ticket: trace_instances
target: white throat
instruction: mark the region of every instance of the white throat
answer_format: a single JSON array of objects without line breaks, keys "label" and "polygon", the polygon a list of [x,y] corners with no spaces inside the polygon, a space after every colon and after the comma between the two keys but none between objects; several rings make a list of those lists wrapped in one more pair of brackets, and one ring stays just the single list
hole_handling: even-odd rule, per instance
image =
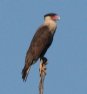
[{"label": "white throat", "polygon": [[53,33],[54,33],[57,26],[57,23],[54,21],[50,19],[45,19],[44,25],[47,25],[49,28],[52,34]]}]

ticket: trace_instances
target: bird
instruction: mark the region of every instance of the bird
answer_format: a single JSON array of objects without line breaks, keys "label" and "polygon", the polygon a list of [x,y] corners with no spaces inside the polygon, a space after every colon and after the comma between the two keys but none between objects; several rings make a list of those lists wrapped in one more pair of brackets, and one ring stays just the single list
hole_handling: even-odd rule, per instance
[{"label": "bird", "polygon": [[48,13],[44,15],[44,21],[42,25],[37,29],[35,35],[33,37],[29,47],[26,54],[24,68],[22,70],[22,77],[23,81],[26,81],[28,75],[30,70],[31,66],[36,63],[38,59],[42,59],[46,57],[44,57],[45,55],[45,54],[52,43],[55,32],[57,28],[57,23],[59,19],[60,21],[60,16],[58,14],[54,13]]}]

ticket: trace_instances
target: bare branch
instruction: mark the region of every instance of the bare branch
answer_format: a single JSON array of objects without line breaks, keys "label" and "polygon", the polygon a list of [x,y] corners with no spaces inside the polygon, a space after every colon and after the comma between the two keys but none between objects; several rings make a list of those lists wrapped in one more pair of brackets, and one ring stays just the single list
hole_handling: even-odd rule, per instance
[{"label": "bare branch", "polygon": [[41,59],[40,67],[39,72],[40,72],[40,76],[39,89],[39,94],[43,94],[44,86],[44,82],[46,74],[46,70],[47,60]]}]

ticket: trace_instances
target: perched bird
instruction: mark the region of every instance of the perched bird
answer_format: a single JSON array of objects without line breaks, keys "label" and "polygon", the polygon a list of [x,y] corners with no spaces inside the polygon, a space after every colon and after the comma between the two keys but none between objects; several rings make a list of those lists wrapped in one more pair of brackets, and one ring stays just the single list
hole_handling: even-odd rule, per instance
[{"label": "perched bird", "polygon": [[44,23],[39,27],[34,36],[32,40],[29,48],[26,54],[25,63],[25,65],[22,71],[22,79],[26,81],[28,74],[29,71],[31,67],[35,62],[36,64],[36,62],[40,57],[40,59],[44,58],[44,56],[47,50],[51,44],[53,40],[53,37],[57,27],[57,20],[61,19],[60,18],[60,16],[54,13],[49,13],[45,15],[44,16]]}]

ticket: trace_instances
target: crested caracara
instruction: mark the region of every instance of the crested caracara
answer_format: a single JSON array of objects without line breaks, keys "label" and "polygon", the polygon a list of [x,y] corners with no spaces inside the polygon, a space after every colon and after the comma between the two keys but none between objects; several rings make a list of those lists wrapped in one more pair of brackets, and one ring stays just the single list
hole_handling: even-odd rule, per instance
[{"label": "crested caracara", "polygon": [[26,54],[25,63],[24,67],[22,71],[22,79],[25,80],[26,80],[26,79],[28,75],[28,73],[31,67],[35,62],[36,64],[36,62],[40,57],[40,59],[44,58],[44,56],[47,50],[50,46],[53,40],[53,37],[57,27],[57,22],[60,18],[61,17],[54,13],[50,13],[45,15],[44,16],[44,23],[39,27],[34,36],[32,40],[29,48]]}]

